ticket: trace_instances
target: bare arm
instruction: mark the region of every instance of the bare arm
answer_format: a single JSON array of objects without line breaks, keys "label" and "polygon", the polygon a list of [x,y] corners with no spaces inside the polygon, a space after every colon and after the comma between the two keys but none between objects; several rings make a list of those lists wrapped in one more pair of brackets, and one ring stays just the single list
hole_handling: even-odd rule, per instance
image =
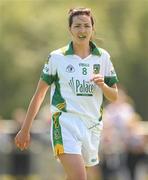
[{"label": "bare arm", "polygon": [[47,91],[49,87],[44,81],[41,80],[40,79],[35,93],[34,96],[33,96],[27,111],[26,117],[22,126],[22,129],[25,131],[30,131],[31,125],[32,125],[32,121],[33,121],[35,117],[38,112],[41,105],[43,101]]},{"label": "bare arm", "polygon": [[117,100],[118,95],[118,91],[117,86],[115,83],[112,87],[110,87],[104,83],[103,88],[102,86],[102,90],[104,94],[104,95],[109,101],[113,101]]},{"label": "bare arm", "polygon": [[43,101],[47,91],[49,87],[44,81],[40,80],[39,80],[37,88],[35,94],[33,96],[27,111],[27,113],[22,126],[21,129],[18,133],[15,138],[15,142],[17,146],[18,147],[22,150],[28,147],[29,146],[30,138],[30,131],[32,124],[33,121],[35,117],[38,112],[41,105]]}]

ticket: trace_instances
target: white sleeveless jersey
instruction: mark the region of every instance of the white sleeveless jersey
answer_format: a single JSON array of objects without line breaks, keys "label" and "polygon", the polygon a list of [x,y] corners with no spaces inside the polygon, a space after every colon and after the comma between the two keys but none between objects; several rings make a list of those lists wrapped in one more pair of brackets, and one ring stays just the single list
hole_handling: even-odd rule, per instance
[{"label": "white sleeveless jersey", "polygon": [[80,117],[85,123],[88,128],[94,130],[102,129],[103,94],[102,90],[95,83],[90,80],[94,73],[101,73],[104,77],[105,83],[109,86],[111,86],[118,81],[114,68],[110,59],[110,55],[103,49],[97,47],[94,43],[90,42],[91,53],[87,58],[82,59],[78,56],[74,54],[72,43],[63,48],[53,51],[48,57],[48,59],[45,64],[41,75],[41,79],[45,81],[49,85],[51,85],[51,113],[60,112],[67,113],[76,115]]}]

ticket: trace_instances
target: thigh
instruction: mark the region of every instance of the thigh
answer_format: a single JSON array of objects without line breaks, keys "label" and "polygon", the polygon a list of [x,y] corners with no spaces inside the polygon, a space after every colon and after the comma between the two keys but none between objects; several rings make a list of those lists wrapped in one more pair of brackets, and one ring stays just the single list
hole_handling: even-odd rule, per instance
[{"label": "thigh", "polygon": [[99,165],[95,165],[95,166],[88,167],[86,168],[87,174],[87,180],[101,180],[102,179],[101,175],[101,171]]},{"label": "thigh", "polygon": [[75,117],[68,115],[64,115],[67,113],[56,113],[52,116],[51,131],[51,140],[53,149],[55,156],[59,155],[60,154],[81,154],[81,148],[82,144],[81,139],[81,134],[80,132],[81,128],[81,124],[78,124],[78,119],[75,119]]},{"label": "thigh", "polygon": [[58,155],[58,157],[60,160],[64,168],[67,175],[67,180],[86,180],[87,178],[85,166],[82,156],[77,154],[60,154],[62,155]]},{"label": "thigh", "polygon": [[82,146],[82,155],[84,159],[86,167],[89,167],[97,165],[99,162],[99,152],[100,136],[100,132],[97,133],[97,134],[93,132],[92,132],[87,129],[86,132],[85,138],[84,138]]}]

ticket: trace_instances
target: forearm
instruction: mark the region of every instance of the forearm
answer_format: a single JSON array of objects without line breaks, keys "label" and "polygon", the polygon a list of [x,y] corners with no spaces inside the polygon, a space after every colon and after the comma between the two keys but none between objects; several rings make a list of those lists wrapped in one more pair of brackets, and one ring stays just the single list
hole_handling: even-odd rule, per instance
[{"label": "forearm", "polygon": [[29,132],[32,125],[33,120],[34,120],[36,115],[38,112],[41,105],[43,101],[45,96],[48,89],[50,90],[49,87],[44,81],[40,80],[37,87],[36,91],[31,101],[27,111],[26,117],[23,123],[22,128],[23,131]]},{"label": "forearm", "polygon": [[118,95],[118,90],[116,86],[117,85],[113,85],[113,87],[110,87],[104,83],[104,84],[101,88],[105,97],[110,101],[115,101],[117,99]]}]

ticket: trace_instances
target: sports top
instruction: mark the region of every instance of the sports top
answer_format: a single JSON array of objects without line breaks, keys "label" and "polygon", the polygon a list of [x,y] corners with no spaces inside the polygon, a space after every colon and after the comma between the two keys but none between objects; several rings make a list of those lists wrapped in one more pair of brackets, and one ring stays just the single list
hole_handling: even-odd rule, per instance
[{"label": "sports top", "polygon": [[89,56],[83,59],[78,56],[79,55],[74,54],[73,46],[72,42],[66,46],[50,53],[46,62],[45,63],[41,76],[41,79],[45,81],[49,85],[51,85],[51,112],[53,113],[58,112],[62,112],[66,113],[73,114],[80,117],[85,123],[89,129],[95,130],[102,129],[102,122],[103,100],[103,93],[101,89],[94,82],[90,81],[94,73],[99,73],[104,76],[104,80],[107,85],[111,87],[113,84],[119,82],[115,72],[112,62],[111,62],[109,53],[105,50],[96,46],[97,45],[90,41],[90,46],[91,52]]}]

